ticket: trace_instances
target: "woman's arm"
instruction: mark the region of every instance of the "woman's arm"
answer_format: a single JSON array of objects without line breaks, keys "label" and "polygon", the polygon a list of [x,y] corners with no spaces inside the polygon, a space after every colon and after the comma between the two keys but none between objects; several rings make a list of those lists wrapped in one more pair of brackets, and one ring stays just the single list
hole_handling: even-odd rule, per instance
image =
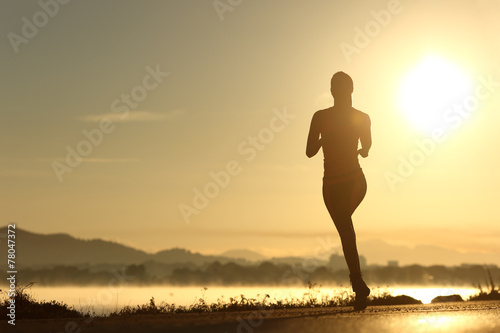
[{"label": "woman's arm", "polygon": [[315,113],[312,119],[309,133],[307,141],[306,154],[309,158],[315,156],[318,152],[322,145],[322,138],[320,138],[320,125],[317,113]]},{"label": "woman's arm", "polygon": [[361,148],[358,152],[363,158],[366,158],[372,145],[371,130],[371,121],[368,115],[366,115],[366,120],[362,129],[360,136]]}]

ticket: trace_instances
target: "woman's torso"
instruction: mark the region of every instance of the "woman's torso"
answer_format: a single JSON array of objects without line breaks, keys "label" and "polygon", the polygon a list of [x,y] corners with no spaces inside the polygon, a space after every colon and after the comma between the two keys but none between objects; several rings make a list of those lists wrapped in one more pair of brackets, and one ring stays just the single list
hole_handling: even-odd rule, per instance
[{"label": "woman's torso", "polygon": [[345,109],[340,109],[332,106],[331,108],[319,111],[321,119],[321,131],[322,145],[324,157],[324,178],[337,178],[362,171],[358,161],[358,144],[366,114],[353,108]]}]

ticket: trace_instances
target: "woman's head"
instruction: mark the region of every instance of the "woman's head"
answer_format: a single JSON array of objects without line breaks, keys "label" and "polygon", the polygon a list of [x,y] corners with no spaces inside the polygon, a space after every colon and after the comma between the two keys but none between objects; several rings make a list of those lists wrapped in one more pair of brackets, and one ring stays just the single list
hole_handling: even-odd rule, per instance
[{"label": "woman's head", "polygon": [[346,97],[350,97],[353,91],[353,81],[351,77],[344,72],[340,71],[333,75],[331,82],[331,93],[334,98],[341,97],[339,98]]}]

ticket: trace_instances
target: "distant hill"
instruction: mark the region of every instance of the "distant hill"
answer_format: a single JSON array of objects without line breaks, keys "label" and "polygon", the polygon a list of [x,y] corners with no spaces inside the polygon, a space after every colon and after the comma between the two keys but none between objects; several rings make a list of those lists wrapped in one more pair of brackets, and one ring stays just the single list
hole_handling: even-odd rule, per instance
[{"label": "distant hill", "polygon": [[199,253],[194,253],[188,250],[176,248],[173,249],[160,251],[155,254],[151,255],[151,260],[162,263],[170,264],[179,263],[192,263],[196,265],[203,265],[217,261],[221,263],[234,262],[245,265],[249,263],[244,259],[235,259],[223,256],[204,255]]},{"label": "distant hill", "polygon": [[[237,260],[220,256],[207,256],[182,249],[171,249],[152,254],[113,242],[99,239],[85,240],[76,238],[67,234],[38,234],[17,228],[15,233],[16,239],[16,263],[18,267],[39,267],[59,265],[86,265],[119,264],[123,265],[140,264],[153,261],[165,264],[186,263],[192,263],[196,265],[202,265],[217,261],[224,263],[231,261],[243,264],[249,264],[244,260]],[[0,245],[1,253],[7,253],[7,245],[6,238],[0,237]],[[7,235],[7,227],[1,227],[0,236]]]},{"label": "distant hill", "polygon": [[[16,262],[18,266],[29,266],[33,267],[51,265],[58,265],[120,263],[128,264],[137,263],[141,263],[148,259],[148,254],[142,251],[125,246],[114,242],[104,241],[99,239],[87,240],[78,239],[66,234],[48,234],[46,235],[33,233],[22,229],[16,228]],[[7,234],[7,226],[0,229],[0,234]],[[1,247],[4,248],[7,244],[2,241]]]},{"label": "distant hill", "polygon": [[259,253],[254,251],[243,249],[239,249],[235,250],[231,250],[223,252],[220,256],[229,258],[238,259],[244,259],[248,261],[254,262],[266,260],[266,257]]},{"label": "distant hill", "polygon": [[[307,265],[308,263],[307,258],[295,256],[292,256],[288,257],[274,257],[270,260],[269,261],[275,264],[285,264],[294,266],[295,265]],[[316,265],[326,265],[327,261],[316,259],[314,261],[315,266]]]}]

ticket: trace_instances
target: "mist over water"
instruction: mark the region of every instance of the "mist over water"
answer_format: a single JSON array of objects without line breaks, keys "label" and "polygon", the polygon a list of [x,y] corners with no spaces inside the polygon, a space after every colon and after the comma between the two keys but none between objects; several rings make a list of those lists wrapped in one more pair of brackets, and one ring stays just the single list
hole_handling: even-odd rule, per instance
[{"label": "mist over water", "polygon": [[[121,309],[126,306],[134,307],[149,303],[150,299],[154,297],[156,304],[166,303],[181,306],[190,306],[203,298],[207,304],[222,302],[229,302],[230,298],[240,299],[242,294],[246,298],[254,298],[261,301],[267,293],[270,297],[270,301],[301,299],[310,291],[308,287],[242,286],[210,286],[206,288],[202,286],[147,286],[143,287],[131,286],[112,288],[101,286],[76,287],[72,286],[62,287],[33,287],[30,294],[38,300],[55,300],[65,303],[79,311],[93,313],[97,315],[110,313]],[[415,286],[405,287],[400,286],[393,288],[373,286],[372,295],[377,295],[387,291],[394,296],[405,294],[428,304],[434,297],[458,294],[465,300],[479,291],[475,288],[450,286],[422,287]],[[315,295],[319,300],[325,297],[336,298],[351,292],[350,288],[339,286],[325,286],[318,289]]]}]

